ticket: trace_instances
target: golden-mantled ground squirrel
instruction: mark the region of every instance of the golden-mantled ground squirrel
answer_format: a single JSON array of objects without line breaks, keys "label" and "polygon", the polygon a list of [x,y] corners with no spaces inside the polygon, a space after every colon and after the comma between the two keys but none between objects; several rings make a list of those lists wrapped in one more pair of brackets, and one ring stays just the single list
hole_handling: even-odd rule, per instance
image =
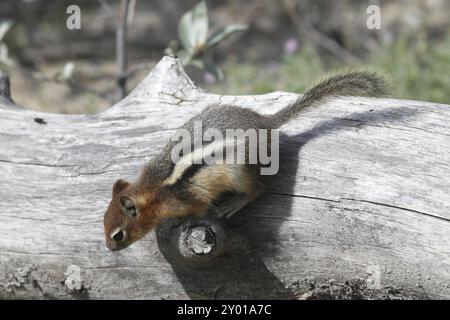
[{"label": "golden-mantled ground squirrel", "polygon": [[[186,157],[178,162],[173,162],[173,150],[178,143],[172,139],[162,151],[147,164],[136,182],[132,183],[121,180],[115,182],[112,192],[112,199],[104,217],[104,227],[107,247],[111,250],[121,250],[146,235],[166,218],[186,216],[192,214],[202,215],[209,210],[220,217],[229,217],[253,200],[263,191],[264,181],[259,171],[262,165],[258,163],[254,164],[226,164],[214,163],[210,164],[185,161]],[[273,115],[265,116],[251,110],[234,106],[215,105],[208,107],[190,120],[180,128],[194,135],[194,123],[201,122],[202,129],[214,128],[225,134],[226,129],[264,129],[268,130],[275,129],[294,118],[305,108],[322,103],[327,99],[337,96],[378,96],[384,92],[385,82],[375,74],[363,71],[333,76],[312,87],[301,98]],[[196,157],[194,148],[190,156]]]}]

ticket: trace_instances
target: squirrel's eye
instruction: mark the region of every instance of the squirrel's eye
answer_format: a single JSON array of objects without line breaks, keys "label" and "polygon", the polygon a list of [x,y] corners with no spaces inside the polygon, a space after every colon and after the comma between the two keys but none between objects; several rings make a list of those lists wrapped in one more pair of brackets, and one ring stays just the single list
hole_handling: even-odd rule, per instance
[{"label": "squirrel's eye", "polygon": [[122,230],[118,229],[111,233],[111,239],[117,242],[123,241],[125,238],[125,232]]}]

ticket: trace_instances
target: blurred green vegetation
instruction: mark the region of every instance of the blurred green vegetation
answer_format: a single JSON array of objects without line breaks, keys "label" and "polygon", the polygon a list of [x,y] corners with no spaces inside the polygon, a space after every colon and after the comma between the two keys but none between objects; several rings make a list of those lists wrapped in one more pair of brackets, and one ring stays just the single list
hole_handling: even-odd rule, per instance
[{"label": "blurred green vegetation", "polygon": [[[450,104],[450,38],[449,1],[385,1],[382,6],[383,26],[382,30],[369,30],[366,25],[364,1],[291,0],[287,1],[253,0],[242,2],[187,0],[182,2],[174,0],[155,0],[150,2],[138,1],[130,26],[127,41],[129,76],[127,82],[128,92],[140,82],[164,54],[173,53],[181,58],[193,80],[206,90],[220,94],[245,95],[260,94],[276,91],[301,92],[328,73],[344,69],[367,68],[385,75],[391,83],[392,97]],[[120,1],[96,2],[85,0],[75,0],[83,9],[83,29],[75,32],[65,28],[66,10],[71,1],[24,1],[2,0],[0,4],[0,69],[10,75],[14,100],[28,108],[64,113],[97,113],[107,108],[117,100],[117,68],[115,56],[117,17]],[[351,53],[359,65],[346,65],[340,61],[347,59],[321,45],[322,40],[303,34],[295,22],[297,18],[316,28],[318,33],[336,43],[338,47]],[[224,39],[235,33],[230,39]]]},{"label": "blurred green vegetation", "polygon": [[249,95],[254,94],[261,94],[278,90],[293,92],[302,92],[309,87],[311,83],[327,73],[349,68],[368,68],[385,75],[391,83],[392,87],[391,97],[407,99],[427,101],[450,104],[450,36],[445,42],[431,43],[424,40],[413,40],[401,39],[392,44],[385,44],[369,56],[359,65],[351,65],[333,64],[327,67],[322,63],[312,46],[307,45],[300,52],[290,55],[285,55],[280,61],[262,65],[258,65],[242,62],[237,62],[230,59],[222,65],[226,76],[225,81],[221,83],[205,84],[205,89],[216,93],[236,95],[243,94]]}]

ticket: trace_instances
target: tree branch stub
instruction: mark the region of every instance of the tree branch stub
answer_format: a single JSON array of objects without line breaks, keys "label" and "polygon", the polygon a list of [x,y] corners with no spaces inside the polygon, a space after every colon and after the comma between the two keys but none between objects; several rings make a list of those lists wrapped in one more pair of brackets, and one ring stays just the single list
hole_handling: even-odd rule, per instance
[{"label": "tree branch stub", "polygon": [[163,247],[166,255],[182,264],[186,263],[191,265],[200,264],[205,264],[224,253],[227,247],[228,235],[227,230],[223,222],[211,215],[207,215],[203,217],[190,217],[183,219],[170,219],[158,228],[157,233],[160,248]]}]

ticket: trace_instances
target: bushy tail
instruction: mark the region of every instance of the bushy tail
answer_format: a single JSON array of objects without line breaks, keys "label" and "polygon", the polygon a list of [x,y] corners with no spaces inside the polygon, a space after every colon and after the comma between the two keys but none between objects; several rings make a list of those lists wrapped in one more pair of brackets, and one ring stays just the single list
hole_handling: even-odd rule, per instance
[{"label": "bushy tail", "polygon": [[334,75],[312,87],[300,98],[295,102],[271,116],[270,120],[272,128],[277,128],[297,116],[304,109],[310,106],[318,104],[337,96],[379,96],[385,93],[387,89],[387,84],[383,78],[374,73],[362,71],[352,72],[339,75]]}]

